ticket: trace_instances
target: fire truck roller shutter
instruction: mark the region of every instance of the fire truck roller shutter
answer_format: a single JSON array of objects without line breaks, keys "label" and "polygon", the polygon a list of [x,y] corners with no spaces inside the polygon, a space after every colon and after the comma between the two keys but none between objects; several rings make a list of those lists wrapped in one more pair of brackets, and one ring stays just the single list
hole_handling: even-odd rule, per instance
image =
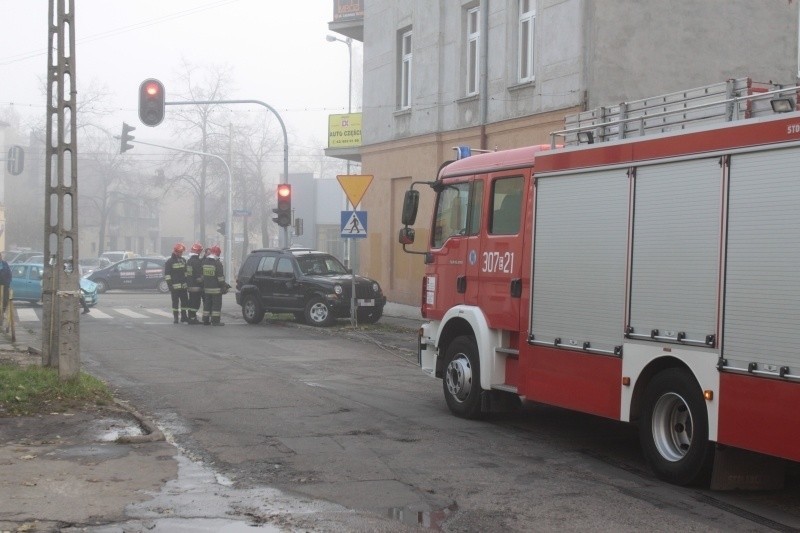
[{"label": "fire truck roller shutter", "polygon": [[800,147],[731,156],[724,325],[723,330],[723,356],[731,366],[746,370],[749,363],[756,363],[761,370],[768,365],[777,368],[788,366],[793,374],[800,374],[800,356],[797,333],[800,322],[800,221],[800,183],[797,178],[800,165]]},{"label": "fire truck roller shutter", "polygon": [[538,178],[535,228],[532,312],[532,329],[534,344],[553,345],[560,339],[560,346],[578,349],[588,348],[613,354],[616,347],[623,344],[629,193],[629,181],[626,168]]},{"label": "fire truck roller shutter", "polygon": [[683,337],[702,346],[708,336],[716,333],[717,315],[722,169],[718,157],[637,167],[635,189],[631,287],[630,321],[635,337],[647,339],[656,330],[656,337],[673,340]]}]

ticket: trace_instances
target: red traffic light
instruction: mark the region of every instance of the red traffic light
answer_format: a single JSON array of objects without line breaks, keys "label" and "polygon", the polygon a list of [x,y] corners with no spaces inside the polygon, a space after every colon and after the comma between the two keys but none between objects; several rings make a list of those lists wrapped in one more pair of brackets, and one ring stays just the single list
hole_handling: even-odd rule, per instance
[{"label": "red traffic light", "polygon": [[145,91],[147,95],[152,97],[157,95],[161,92],[159,84],[155,82],[150,82],[145,85]]},{"label": "red traffic light", "polygon": [[281,227],[287,227],[291,225],[292,214],[291,209],[291,184],[279,184],[277,187],[277,207],[272,211],[278,215],[272,219]]},{"label": "red traffic light", "polygon": [[148,126],[157,126],[163,121],[165,113],[165,94],[164,85],[157,79],[150,78],[145,80],[140,84],[139,91],[139,117],[142,123]]}]

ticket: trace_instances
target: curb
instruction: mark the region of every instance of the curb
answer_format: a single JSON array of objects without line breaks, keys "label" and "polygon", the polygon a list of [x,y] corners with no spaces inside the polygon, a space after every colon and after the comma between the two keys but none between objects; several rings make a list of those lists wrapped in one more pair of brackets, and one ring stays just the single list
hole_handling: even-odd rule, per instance
[{"label": "curb", "polygon": [[124,444],[135,444],[162,441],[167,440],[162,431],[151,421],[129,405],[114,397],[114,404],[132,415],[146,433],[142,435],[120,436],[114,442]]}]

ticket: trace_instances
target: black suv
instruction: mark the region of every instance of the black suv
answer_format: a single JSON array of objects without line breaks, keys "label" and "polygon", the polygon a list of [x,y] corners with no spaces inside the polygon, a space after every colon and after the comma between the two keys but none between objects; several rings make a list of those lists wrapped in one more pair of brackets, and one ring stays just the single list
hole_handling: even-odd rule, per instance
[{"label": "black suv", "polygon": [[[236,303],[241,306],[244,319],[251,324],[259,324],[263,319],[265,312],[293,312],[297,320],[316,326],[328,326],[338,318],[350,317],[352,276],[337,258],[327,253],[305,249],[285,249],[263,249],[251,251],[241,268],[236,279]],[[355,276],[358,323],[375,323],[381,318],[386,299],[378,283],[368,278]]]}]

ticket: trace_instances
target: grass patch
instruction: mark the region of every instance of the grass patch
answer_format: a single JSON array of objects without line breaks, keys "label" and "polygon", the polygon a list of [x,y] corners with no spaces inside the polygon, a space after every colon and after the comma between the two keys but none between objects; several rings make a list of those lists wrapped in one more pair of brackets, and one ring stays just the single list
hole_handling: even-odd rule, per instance
[{"label": "grass patch", "polygon": [[87,374],[81,373],[74,380],[60,381],[57,370],[34,365],[22,366],[14,364],[0,364],[0,417],[30,415],[43,413],[62,412],[71,409],[113,404],[112,394],[103,382]]}]

